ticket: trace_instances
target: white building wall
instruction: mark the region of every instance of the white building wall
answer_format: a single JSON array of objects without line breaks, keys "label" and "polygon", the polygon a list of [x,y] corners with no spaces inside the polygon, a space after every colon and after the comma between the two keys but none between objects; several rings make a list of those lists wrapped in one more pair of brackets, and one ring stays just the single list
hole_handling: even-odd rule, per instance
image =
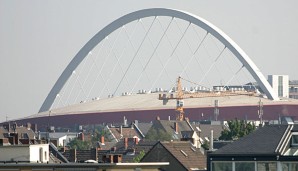
[{"label": "white building wall", "polygon": [[[288,98],[289,96],[289,76],[287,75],[268,75],[268,81],[269,83],[272,87],[274,91],[279,97],[283,97]],[[282,88],[281,92],[279,91],[279,87],[283,87]],[[282,82],[280,83],[280,79],[279,81],[280,76],[282,80],[281,80]]]},{"label": "white building wall", "polygon": [[49,161],[49,144],[33,144],[35,145],[30,145],[29,150],[30,148],[30,162],[37,162],[37,161],[41,163],[45,163]]}]

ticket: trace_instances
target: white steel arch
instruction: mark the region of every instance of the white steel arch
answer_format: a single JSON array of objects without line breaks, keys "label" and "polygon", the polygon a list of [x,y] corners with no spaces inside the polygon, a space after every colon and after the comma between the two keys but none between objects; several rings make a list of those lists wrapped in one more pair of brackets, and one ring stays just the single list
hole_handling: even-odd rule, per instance
[{"label": "white steel arch", "polygon": [[61,90],[71,75],[72,73],[94,47],[100,43],[103,39],[114,31],[126,24],[139,19],[148,17],[157,16],[165,16],[177,18],[187,21],[196,25],[202,28],[219,40],[224,46],[230,50],[247,69],[253,77],[257,82],[269,99],[275,100],[279,100],[279,99],[266,79],[259,69],[244,51],[228,36],[222,31],[218,28],[206,20],[202,18],[187,12],[182,11],[173,9],[159,8],[152,8],[150,9],[145,9],[133,12],[123,16],[114,21],[105,27],[101,30],[86,43],[75,56],[63,72],[53,87],[43,103],[39,111],[40,112],[46,111],[50,109],[57,95]]}]

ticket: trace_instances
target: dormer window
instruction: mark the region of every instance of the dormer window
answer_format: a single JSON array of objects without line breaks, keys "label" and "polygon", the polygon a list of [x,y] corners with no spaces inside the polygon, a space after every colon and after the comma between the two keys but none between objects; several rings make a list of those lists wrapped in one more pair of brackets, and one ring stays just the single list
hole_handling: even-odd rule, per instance
[{"label": "dormer window", "polygon": [[296,134],[293,134],[291,140],[291,146],[297,146],[298,148],[298,134],[294,135]]}]

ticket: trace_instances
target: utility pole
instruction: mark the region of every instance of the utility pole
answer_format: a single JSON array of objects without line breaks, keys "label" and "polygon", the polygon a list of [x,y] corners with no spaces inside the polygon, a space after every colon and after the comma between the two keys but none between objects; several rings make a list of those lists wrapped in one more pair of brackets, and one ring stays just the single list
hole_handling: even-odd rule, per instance
[{"label": "utility pole", "polygon": [[218,119],[219,114],[219,110],[218,105],[219,107],[219,101],[217,100],[215,100],[214,107],[215,105],[214,111],[215,121],[219,120]]},{"label": "utility pole", "polygon": [[263,125],[263,118],[262,120],[263,112],[263,102],[261,101],[261,97],[258,103],[259,111],[258,109],[258,114],[260,121],[260,125]]}]

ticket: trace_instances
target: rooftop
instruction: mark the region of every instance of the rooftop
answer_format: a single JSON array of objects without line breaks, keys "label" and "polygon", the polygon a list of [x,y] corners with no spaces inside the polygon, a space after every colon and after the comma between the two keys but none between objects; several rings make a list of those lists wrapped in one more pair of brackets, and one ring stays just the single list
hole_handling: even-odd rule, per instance
[{"label": "rooftop", "polygon": [[[162,100],[158,100],[158,93],[153,93],[149,94],[136,94],[124,96],[119,96],[111,98],[100,99],[78,104],[67,106],[60,108],[51,110],[51,116],[58,115],[72,114],[91,113],[105,112],[126,111],[144,110],[163,109],[174,109],[176,106],[176,100],[170,100],[164,105]],[[219,107],[230,106],[256,105],[259,101],[261,97],[251,96],[239,95],[237,96],[209,97],[199,98],[192,98],[184,99],[184,108],[210,107],[214,106],[214,101],[217,100],[220,102]],[[289,104],[298,105],[298,99],[289,99],[278,101],[273,101],[262,97],[262,101],[264,105],[272,105]],[[28,117],[37,117],[48,116],[50,112],[43,112]]]}]

